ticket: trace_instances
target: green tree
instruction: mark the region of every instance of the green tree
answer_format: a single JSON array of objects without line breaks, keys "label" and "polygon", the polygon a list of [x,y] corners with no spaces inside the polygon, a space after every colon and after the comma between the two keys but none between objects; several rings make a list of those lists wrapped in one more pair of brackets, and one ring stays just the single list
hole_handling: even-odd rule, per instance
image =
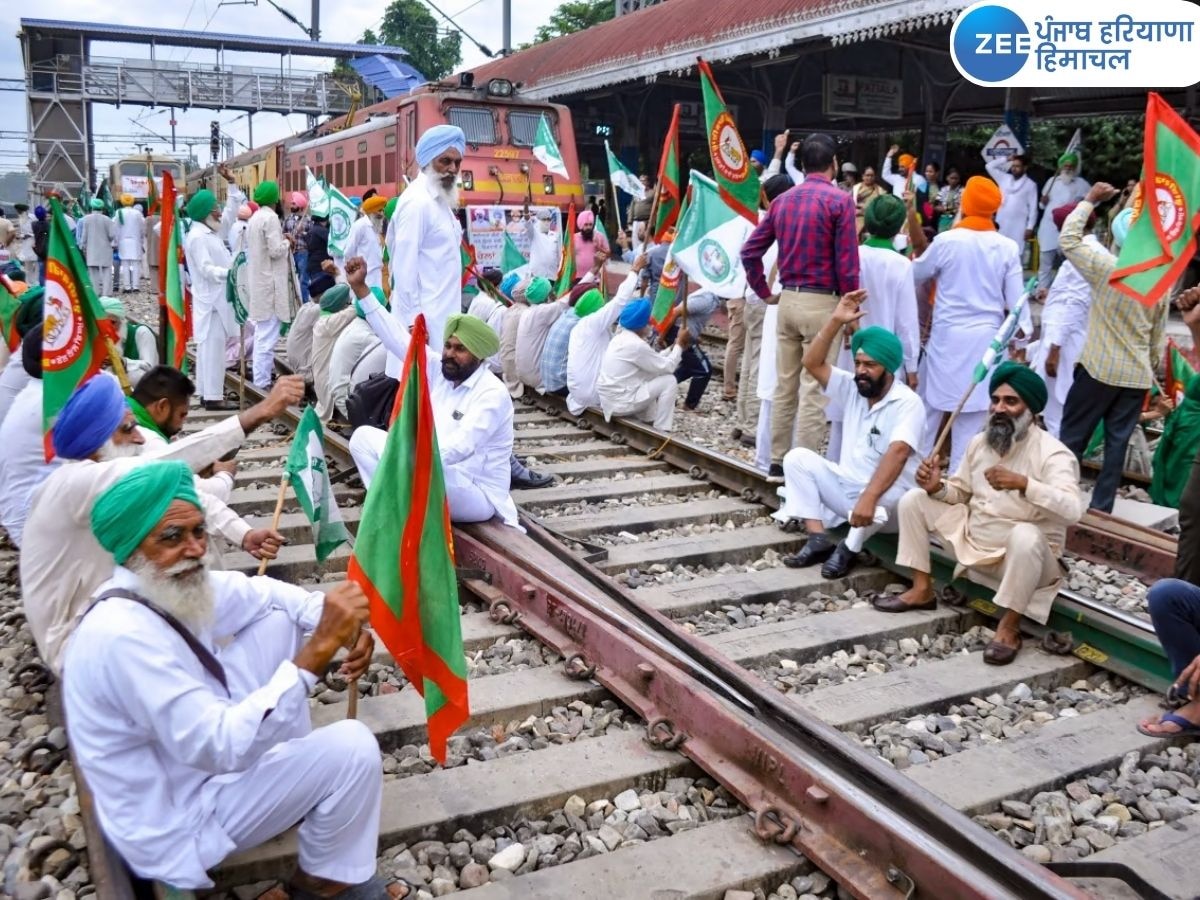
[{"label": "green tree", "polygon": [[552,14],[548,22],[537,29],[533,43],[541,43],[582,30],[611,19],[615,16],[615,4],[610,0],[566,0]]},{"label": "green tree", "polygon": [[437,21],[426,5],[418,0],[392,0],[387,7],[378,32],[368,29],[358,43],[365,44],[381,44],[401,47],[409,53],[406,62],[432,81],[437,81],[454,71],[462,59],[460,34],[452,29],[440,35]]}]

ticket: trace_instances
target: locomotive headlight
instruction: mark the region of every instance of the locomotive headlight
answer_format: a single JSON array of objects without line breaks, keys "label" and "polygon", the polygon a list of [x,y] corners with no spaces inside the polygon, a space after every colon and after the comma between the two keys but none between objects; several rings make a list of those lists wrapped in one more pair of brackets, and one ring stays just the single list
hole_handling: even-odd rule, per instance
[{"label": "locomotive headlight", "polygon": [[512,82],[506,79],[495,78],[488,81],[486,88],[487,95],[491,97],[499,97],[504,98],[513,96],[514,91],[514,87]]},{"label": "locomotive headlight", "polygon": [[474,191],[474,179],[473,172],[468,170],[463,170],[460,174],[460,178],[463,189],[467,191]]},{"label": "locomotive headlight", "polygon": [[550,195],[555,193],[555,186],[553,177],[550,175],[545,175],[543,178],[543,190],[544,194]]}]

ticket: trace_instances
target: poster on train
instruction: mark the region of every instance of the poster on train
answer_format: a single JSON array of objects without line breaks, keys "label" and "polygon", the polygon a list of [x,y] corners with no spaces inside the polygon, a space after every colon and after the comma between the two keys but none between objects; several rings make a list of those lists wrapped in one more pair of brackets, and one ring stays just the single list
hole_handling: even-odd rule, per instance
[{"label": "poster on train", "polygon": [[[481,269],[489,267],[501,268],[504,245],[504,236],[507,232],[527,260],[530,248],[530,237],[527,229],[528,217],[523,206],[495,205],[471,205],[466,208],[468,242],[475,248],[477,263]],[[548,209],[552,213],[551,228],[554,234],[561,235],[561,213],[559,209],[548,207],[533,207],[529,215],[536,216],[539,210]]]},{"label": "poster on train", "polygon": [[[148,195],[148,177],[144,175],[122,175],[120,181],[121,188],[120,193],[132,195],[136,199],[145,199]],[[155,176],[154,180],[159,196],[161,196],[162,188],[162,176]]]}]

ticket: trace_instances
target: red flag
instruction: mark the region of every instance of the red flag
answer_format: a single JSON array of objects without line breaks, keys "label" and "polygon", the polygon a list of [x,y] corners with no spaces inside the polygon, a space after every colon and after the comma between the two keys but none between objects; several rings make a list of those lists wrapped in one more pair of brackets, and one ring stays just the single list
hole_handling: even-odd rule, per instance
[{"label": "red flag", "polygon": [[672,118],[665,139],[657,179],[658,202],[653,231],[652,240],[656,243],[662,243],[667,230],[674,226],[679,217],[682,200],[680,177],[679,123],[681,114],[681,104],[676,103],[674,107]]}]

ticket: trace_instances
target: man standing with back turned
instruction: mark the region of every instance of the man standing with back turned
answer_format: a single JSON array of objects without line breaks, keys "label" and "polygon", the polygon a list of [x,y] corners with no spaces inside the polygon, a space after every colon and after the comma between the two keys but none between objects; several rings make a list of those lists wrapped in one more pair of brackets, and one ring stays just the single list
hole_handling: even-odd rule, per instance
[{"label": "man standing with back turned", "polygon": [[[832,182],[837,169],[836,148],[832,137],[820,133],[809,136],[800,149],[805,181],[776,199],[741,251],[749,284],[764,301],[779,304],[777,356],[778,379],[773,404],[769,476],[783,480],[782,459],[791,447],[799,424],[798,446],[819,450],[824,434],[825,422],[820,385],[802,367],[803,356],[836,307],[840,296],[859,289],[859,263],[854,200]],[[773,243],[778,243],[779,274],[784,290],[778,297],[771,294],[764,273],[763,256]],[[828,363],[836,356],[837,346],[830,344]]]}]

